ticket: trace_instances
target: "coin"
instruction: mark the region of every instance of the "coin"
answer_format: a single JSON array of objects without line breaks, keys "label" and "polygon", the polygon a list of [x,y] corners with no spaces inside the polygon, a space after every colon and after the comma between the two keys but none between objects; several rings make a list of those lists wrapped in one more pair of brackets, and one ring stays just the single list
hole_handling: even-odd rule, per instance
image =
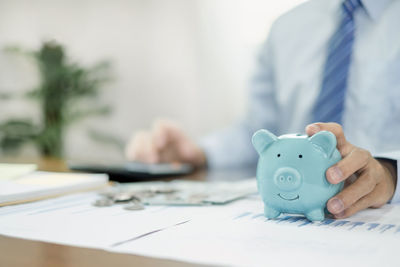
[{"label": "coin", "polygon": [[109,191],[111,190],[107,191],[104,191],[99,193],[100,196],[108,198],[113,198],[117,192],[113,191]]},{"label": "coin", "polygon": [[132,194],[131,197],[132,202],[133,201],[140,202],[141,200],[139,196],[135,195]]},{"label": "coin", "polygon": [[139,198],[150,198],[156,196],[156,193],[154,191],[148,190],[141,190],[143,191],[139,191],[133,192],[134,195]]},{"label": "coin", "polygon": [[108,198],[102,198],[97,200],[91,205],[98,207],[108,207],[113,205],[114,203],[114,201]]},{"label": "coin", "polygon": [[159,194],[171,194],[177,192],[178,190],[170,188],[161,188],[154,190],[154,193]]},{"label": "coin", "polygon": [[145,208],[143,204],[137,201],[133,201],[133,202],[129,204],[124,206],[123,208],[126,210],[132,210],[130,211],[137,210],[143,210]]},{"label": "coin", "polygon": [[131,194],[124,192],[120,192],[122,193],[119,193],[113,196],[113,200],[116,202],[126,202],[131,201],[133,197],[132,196]]}]

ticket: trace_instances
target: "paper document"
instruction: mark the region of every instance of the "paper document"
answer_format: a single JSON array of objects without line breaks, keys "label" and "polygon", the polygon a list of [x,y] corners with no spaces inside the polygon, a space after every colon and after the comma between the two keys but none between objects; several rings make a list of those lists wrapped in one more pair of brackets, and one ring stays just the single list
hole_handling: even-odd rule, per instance
[{"label": "paper document", "polygon": [[12,204],[16,202],[22,202],[31,201],[46,197],[50,197],[81,190],[87,190],[93,188],[98,188],[107,185],[108,180],[108,176],[104,174],[90,174],[68,173],[44,172],[35,172],[10,180],[4,181],[0,181],[0,205],[5,205]]},{"label": "paper document", "polygon": [[[112,249],[112,251],[150,256],[151,257],[165,258],[203,264],[237,266],[393,266],[399,261],[397,251],[400,244],[400,206],[388,205],[380,209],[372,209],[366,210],[346,220],[339,220],[327,219],[321,222],[310,222],[304,216],[294,215],[288,215],[272,220],[266,219],[263,214],[263,205],[261,200],[243,200],[234,215],[199,218],[179,227],[169,229],[136,241],[127,243]],[[222,207],[220,215],[224,213]]]},{"label": "paper document", "polygon": [[259,197],[253,196],[224,205],[210,206],[147,206],[144,210],[130,211],[124,209],[122,204],[99,208],[91,205],[99,196],[95,193],[83,193],[19,205],[0,207],[0,234],[9,236],[84,247],[103,249],[109,251],[214,265],[249,266],[395,266],[399,260],[397,251],[400,244],[400,206],[387,205],[379,209],[367,209],[348,219],[340,220],[327,219],[321,222],[311,222],[299,215],[285,215],[273,220],[266,219],[263,214],[263,203]]},{"label": "paper document", "polygon": [[[190,220],[200,217],[217,216],[221,210],[220,206],[177,207],[173,206],[149,206],[142,210],[135,211],[123,210],[124,205],[118,205],[100,208],[91,205],[98,197],[98,193],[82,193],[52,199],[12,206],[0,207],[0,234],[15,237],[78,246],[105,249],[111,249],[130,242],[148,234],[186,223]],[[237,202],[225,206],[225,213],[235,214]]]},{"label": "paper document", "polygon": [[0,163],[0,181],[9,180],[17,178],[27,174],[31,173],[37,169],[37,166],[34,164],[14,164]]}]

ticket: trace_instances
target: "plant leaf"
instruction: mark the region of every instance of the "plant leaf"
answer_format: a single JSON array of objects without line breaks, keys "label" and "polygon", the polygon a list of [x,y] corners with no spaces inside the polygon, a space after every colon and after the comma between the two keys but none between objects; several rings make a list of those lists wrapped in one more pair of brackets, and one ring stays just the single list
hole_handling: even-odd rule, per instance
[{"label": "plant leaf", "polygon": [[36,126],[28,119],[12,119],[0,124],[0,147],[5,151],[15,151],[19,149],[23,144],[28,142],[32,142],[36,139],[39,134],[39,130],[37,126]]}]

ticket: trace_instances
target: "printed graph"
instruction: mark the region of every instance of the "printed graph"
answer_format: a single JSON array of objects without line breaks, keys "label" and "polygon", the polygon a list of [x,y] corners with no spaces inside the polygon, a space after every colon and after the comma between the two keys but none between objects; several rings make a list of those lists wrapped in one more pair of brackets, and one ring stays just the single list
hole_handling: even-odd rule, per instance
[{"label": "printed graph", "polygon": [[315,222],[309,221],[306,217],[299,215],[282,215],[276,219],[267,219],[263,213],[243,212],[233,218],[233,220],[252,220],[263,221],[266,223],[288,225],[299,227],[308,227],[331,228],[336,228],[350,231],[361,230],[372,232],[397,234],[400,238],[400,224],[389,224],[374,222],[356,221],[348,220],[344,220],[326,219],[322,221]]}]

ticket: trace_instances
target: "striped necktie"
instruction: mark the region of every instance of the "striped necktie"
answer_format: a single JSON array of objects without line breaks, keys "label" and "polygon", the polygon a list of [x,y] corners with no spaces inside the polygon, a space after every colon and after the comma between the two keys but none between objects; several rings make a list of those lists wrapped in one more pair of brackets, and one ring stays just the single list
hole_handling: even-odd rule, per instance
[{"label": "striped necktie", "polygon": [[341,124],[344,107],[344,103],[348,78],[348,74],[351,61],[352,51],[354,40],[355,23],[354,22],[354,13],[362,4],[360,0],[345,0],[341,6],[341,21],[337,30],[329,41],[328,48],[328,56],[325,63],[321,89],[312,112],[313,112],[313,122],[335,122]]}]

